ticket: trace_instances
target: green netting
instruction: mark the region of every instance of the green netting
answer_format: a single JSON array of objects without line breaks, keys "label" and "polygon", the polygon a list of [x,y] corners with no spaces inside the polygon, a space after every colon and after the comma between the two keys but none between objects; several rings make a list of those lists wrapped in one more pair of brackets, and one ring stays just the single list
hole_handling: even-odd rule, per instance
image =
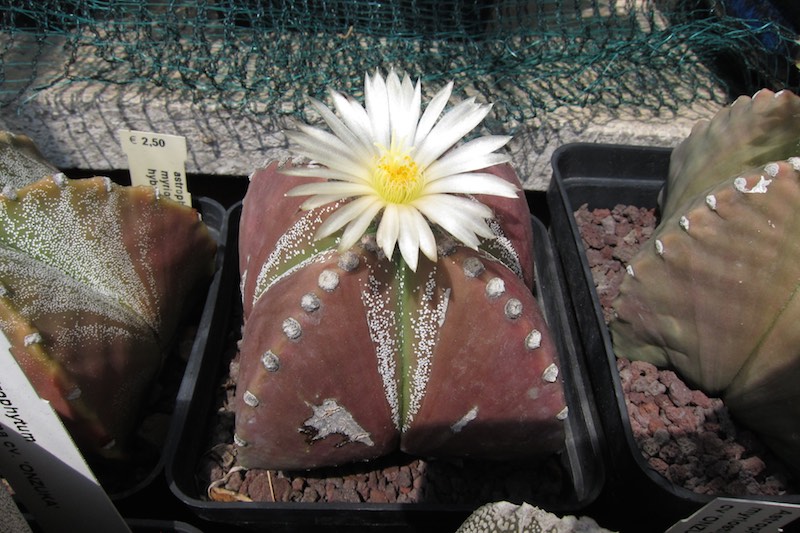
[{"label": "green netting", "polygon": [[7,106],[46,87],[87,81],[164,88],[197,102],[249,113],[303,116],[306,111],[306,96],[324,97],[328,85],[358,95],[366,72],[391,66],[417,76],[435,88],[451,78],[466,92],[476,91],[495,102],[496,118],[509,125],[566,105],[674,109],[701,99],[719,99],[712,87],[724,86],[730,93],[751,92],[763,86],[777,89],[796,86],[794,10],[791,0],[401,0],[372,1],[320,0],[250,0],[94,1],[4,0],[0,2],[0,104]]}]

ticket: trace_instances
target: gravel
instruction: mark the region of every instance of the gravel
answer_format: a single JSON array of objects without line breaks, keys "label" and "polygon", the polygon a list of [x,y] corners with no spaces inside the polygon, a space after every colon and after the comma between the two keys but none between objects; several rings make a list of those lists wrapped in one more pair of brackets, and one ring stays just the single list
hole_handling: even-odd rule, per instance
[{"label": "gravel", "polygon": [[[649,363],[616,358],[633,435],[643,456],[652,468],[674,483],[697,493],[734,496],[764,495],[769,496],[796,492],[795,482],[785,466],[768,450],[754,433],[736,424],[720,398],[709,397],[701,391],[689,388],[674,371],[659,369]],[[625,273],[626,264],[652,235],[657,222],[655,210],[621,205],[611,209],[589,209],[583,204],[575,214],[606,322],[611,316],[610,304],[616,296]]]}]

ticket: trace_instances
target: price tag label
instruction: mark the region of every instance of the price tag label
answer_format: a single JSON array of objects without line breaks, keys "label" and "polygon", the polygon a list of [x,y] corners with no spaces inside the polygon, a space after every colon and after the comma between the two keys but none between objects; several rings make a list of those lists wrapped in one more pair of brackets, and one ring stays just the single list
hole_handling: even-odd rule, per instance
[{"label": "price tag label", "polygon": [[154,187],[164,197],[169,198],[187,206],[191,206],[191,197],[187,187],[185,168],[185,163],[187,156],[186,137],[133,130],[119,130],[120,142],[122,147],[128,158],[132,185],[142,185]]},{"label": "price tag label", "polygon": [[45,532],[70,531],[130,532],[129,528],[97,480],[57,415],[48,402],[40,398],[10,352],[10,344],[6,336],[0,333],[0,405],[0,472]]},{"label": "price tag label", "polygon": [[690,517],[681,521],[670,528],[666,533],[778,533],[782,527],[800,517],[800,505],[729,498],[716,498]]}]

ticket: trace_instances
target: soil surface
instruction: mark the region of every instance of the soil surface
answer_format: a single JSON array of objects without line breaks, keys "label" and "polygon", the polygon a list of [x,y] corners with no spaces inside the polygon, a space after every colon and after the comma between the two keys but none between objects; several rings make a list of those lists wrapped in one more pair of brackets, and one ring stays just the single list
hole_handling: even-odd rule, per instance
[{"label": "soil surface", "polygon": [[[618,358],[617,362],[633,435],[644,457],[652,468],[676,484],[698,493],[735,496],[797,494],[797,482],[791,478],[783,464],[771,454],[754,433],[736,424],[729,414],[722,400],[690,388],[672,370],[660,369],[648,363]],[[654,210],[620,205],[612,209],[588,209],[584,204],[575,214],[606,321],[611,317],[610,304],[617,295],[628,262],[651,236],[658,222]]]}]

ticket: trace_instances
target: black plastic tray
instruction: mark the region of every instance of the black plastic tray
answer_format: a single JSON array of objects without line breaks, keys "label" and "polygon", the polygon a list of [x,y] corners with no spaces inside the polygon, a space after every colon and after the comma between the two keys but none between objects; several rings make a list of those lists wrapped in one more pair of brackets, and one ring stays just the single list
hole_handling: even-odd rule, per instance
[{"label": "black plastic tray", "polygon": [[[230,208],[228,223],[228,247],[223,268],[226,289],[220,292],[204,353],[190,361],[186,380],[179,394],[178,425],[180,435],[168,458],[166,474],[170,489],[181,501],[200,517],[208,521],[230,525],[278,528],[294,531],[309,527],[416,528],[444,531],[453,531],[477,506],[424,503],[379,503],[210,502],[196,482],[196,469],[207,439],[206,434],[213,407],[213,391],[227,367],[223,363],[227,331],[241,326],[232,313],[241,302],[236,244],[241,203]],[[553,495],[553,501],[539,502],[553,512],[578,512],[596,499],[603,487],[605,475],[601,459],[599,425],[584,372],[577,360],[572,333],[567,326],[561,281],[545,227],[537,220],[532,218],[535,240],[535,262],[536,284],[545,317],[555,334],[561,357],[561,367],[567,387],[569,412],[567,436],[564,448],[558,459],[568,481],[562,494]]]},{"label": "black plastic tray", "polygon": [[[662,531],[679,520],[687,517],[717,496],[700,494],[674,484],[651,468],[641,454],[633,436],[609,332],[605,322],[574,214],[575,210],[585,203],[590,208],[612,208],[619,204],[656,208],[658,195],[667,177],[671,150],[663,148],[574,143],[562,146],[554,152],[552,159],[553,176],[547,192],[547,201],[551,219],[549,231],[561,263],[568,293],[566,297],[576,321],[579,340],[578,348],[582,352],[605,435],[607,483],[599,507],[609,520],[607,527],[619,527],[620,522],[648,524],[648,530]],[[749,499],[800,503],[800,495],[787,495],[779,497],[749,497]]]}]

